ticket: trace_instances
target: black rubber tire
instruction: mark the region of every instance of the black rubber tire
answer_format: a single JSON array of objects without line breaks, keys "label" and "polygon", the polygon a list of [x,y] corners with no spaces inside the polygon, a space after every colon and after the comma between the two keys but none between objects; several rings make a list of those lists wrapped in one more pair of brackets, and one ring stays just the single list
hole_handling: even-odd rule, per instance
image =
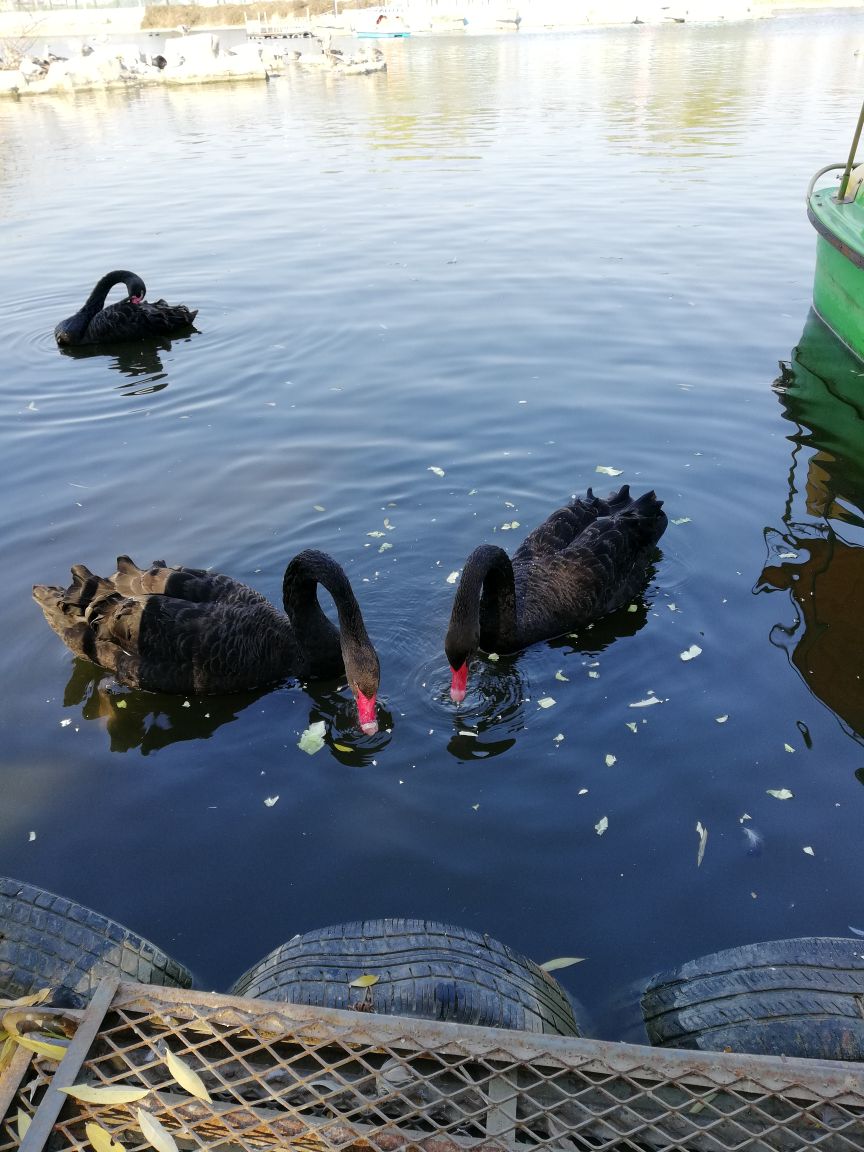
[{"label": "black rubber tire", "polygon": [[[330,1008],[367,1010],[385,1014],[566,1035],[580,1035],[569,999],[559,984],[532,961],[487,936],[455,926],[422,920],[378,919],[337,925],[299,935],[271,952],[236,981],[231,994]],[[362,975],[377,975],[378,981],[367,989],[349,986]]]},{"label": "black rubber tire", "polygon": [[657,1046],[854,1061],[864,1061],[864,940],[840,938],[801,938],[752,944],[723,951],[686,963],[676,970],[658,974],[648,984],[642,998],[642,1013],[650,1042]]},{"label": "black rubber tire", "polygon": [[112,973],[137,982],[190,988],[192,974],[155,945],[108,918],[70,900],[29,884],[0,876],[0,996],[10,998],[25,996],[47,987],[54,990],[53,1003],[76,1008],[86,1003],[103,977]]}]

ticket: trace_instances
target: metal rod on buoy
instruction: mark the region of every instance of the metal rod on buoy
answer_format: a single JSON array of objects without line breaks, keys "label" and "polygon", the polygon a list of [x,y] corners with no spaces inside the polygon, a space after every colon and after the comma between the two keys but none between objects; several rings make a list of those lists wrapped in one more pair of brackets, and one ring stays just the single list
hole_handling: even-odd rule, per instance
[{"label": "metal rod on buoy", "polygon": [[862,105],[847,162],[840,184],[838,192],[838,200],[842,201],[844,199],[849,180],[854,158],[858,145],[864,123],[864,103]]}]

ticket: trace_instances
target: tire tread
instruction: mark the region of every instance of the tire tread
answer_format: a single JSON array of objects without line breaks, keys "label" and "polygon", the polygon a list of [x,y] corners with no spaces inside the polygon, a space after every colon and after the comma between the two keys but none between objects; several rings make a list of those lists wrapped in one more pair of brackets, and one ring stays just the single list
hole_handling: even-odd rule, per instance
[{"label": "tire tread", "polygon": [[141,983],[182,987],[191,987],[192,974],[156,945],[114,921],[84,906],[35,886],[7,877],[0,877],[0,996],[14,998],[31,994],[46,986],[70,994],[75,998],[89,999],[101,979],[110,971]]},{"label": "tire tread", "polygon": [[709,955],[653,977],[642,995],[642,1012],[650,1043],[660,1046],[846,1060],[864,1061],[864,942],[851,939],[807,937],[746,945]]},{"label": "tire tread", "polygon": [[[349,1010],[366,999],[376,1012],[567,1035],[579,1034],[568,997],[558,983],[531,961],[495,939],[458,926],[431,921],[398,918],[355,921],[306,933],[282,944],[242,975],[233,985],[232,994]],[[363,974],[377,975],[380,980],[367,991],[350,987],[350,982]]]}]

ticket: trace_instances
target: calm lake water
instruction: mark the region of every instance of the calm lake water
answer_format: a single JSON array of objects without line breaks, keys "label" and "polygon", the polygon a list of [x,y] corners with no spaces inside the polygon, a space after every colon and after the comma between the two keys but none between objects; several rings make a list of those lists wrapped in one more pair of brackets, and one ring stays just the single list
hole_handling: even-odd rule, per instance
[{"label": "calm lake water", "polygon": [[[4,556],[0,872],[67,894],[135,928],[194,969],[201,987],[219,989],[292,934],[360,917],[405,915],[449,921],[494,935],[539,961],[567,954],[587,958],[560,974],[592,1036],[641,1040],[637,991],[650,973],[719,948],[790,935],[845,935],[864,924],[860,891],[864,712],[861,693],[864,494],[861,412],[816,379],[816,396],[772,385],[808,325],[815,243],[803,200],[812,171],[847,154],[864,80],[864,24],[853,16],[820,16],[714,27],[632,27],[579,34],[425,39],[388,43],[385,75],[337,78],[295,72],[268,83],[0,102],[0,302],[6,343],[0,446],[6,496],[0,514]],[[353,729],[350,696],[336,682],[213,701],[129,693],[72,660],[29,597],[33,582],[65,583],[73,561],[110,575],[117,553],[225,570],[278,600],[286,561],[310,545],[331,552],[349,572],[382,663],[382,732],[368,739]],[[657,488],[671,519],[645,600],[592,630],[479,668],[464,707],[452,706],[443,642],[456,572],[479,542],[512,546],[574,492]],[[59,354],[51,331],[111,267],[134,268],[157,297],[199,308],[198,333],[169,347],[76,357]],[[297,747],[302,731],[324,718],[329,744],[312,757]],[[855,387],[857,364],[838,355],[836,371]],[[709,831],[701,867],[697,822]]]}]

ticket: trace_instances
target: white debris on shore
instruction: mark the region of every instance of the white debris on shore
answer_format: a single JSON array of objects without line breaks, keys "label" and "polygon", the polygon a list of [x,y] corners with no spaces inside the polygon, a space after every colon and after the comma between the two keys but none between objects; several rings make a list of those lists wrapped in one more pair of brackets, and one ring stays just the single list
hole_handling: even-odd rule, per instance
[{"label": "white debris on shore", "polygon": [[152,56],[133,46],[104,45],[94,48],[85,45],[81,54],[71,58],[24,56],[15,69],[0,69],[0,94],[14,97],[50,93],[55,94],[98,89],[109,90],[152,84],[189,85],[221,81],[265,80],[292,64],[316,68],[339,74],[362,74],[384,70],[387,63],[379,50],[362,48],[350,56],[322,44],[317,52],[282,52],[270,46],[248,41],[226,50],[221,48],[218,35],[210,32],[168,38],[161,54]]}]

